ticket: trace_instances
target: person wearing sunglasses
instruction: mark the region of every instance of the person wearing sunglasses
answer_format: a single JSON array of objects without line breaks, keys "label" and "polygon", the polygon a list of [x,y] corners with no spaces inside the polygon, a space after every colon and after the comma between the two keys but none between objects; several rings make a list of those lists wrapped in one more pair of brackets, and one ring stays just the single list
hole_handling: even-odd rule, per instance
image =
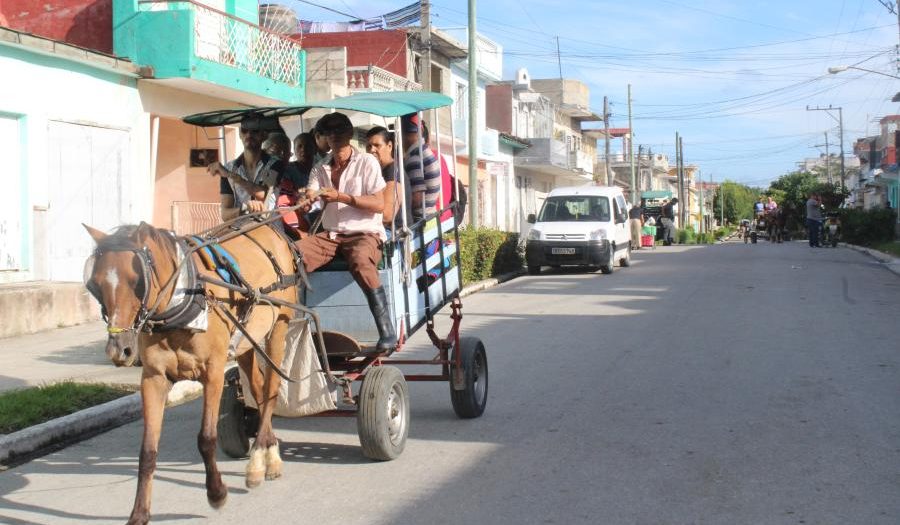
[{"label": "person wearing sunglasses", "polygon": [[274,209],[277,195],[276,188],[284,171],[283,161],[263,151],[262,146],[270,131],[277,130],[279,124],[275,120],[256,115],[249,115],[240,122],[240,138],[245,149],[237,158],[224,164],[216,162],[209,165],[207,169],[211,176],[220,176],[220,211],[222,220],[227,221],[239,215]]}]

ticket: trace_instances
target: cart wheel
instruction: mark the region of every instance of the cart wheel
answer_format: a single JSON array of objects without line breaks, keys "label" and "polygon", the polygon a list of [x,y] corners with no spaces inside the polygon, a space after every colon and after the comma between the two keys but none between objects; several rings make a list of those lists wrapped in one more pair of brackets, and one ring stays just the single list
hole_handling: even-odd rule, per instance
[{"label": "cart wheel", "polygon": [[611,244],[610,249],[610,253],[608,262],[604,265],[600,265],[600,269],[603,274],[611,274],[614,272],[615,262],[615,246]]},{"label": "cart wheel", "polygon": [[527,271],[529,275],[539,275],[541,272],[541,266],[539,265],[531,265],[527,266]]},{"label": "cart wheel", "polygon": [[[466,419],[478,417],[482,415],[486,406],[488,389],[488,365],[485,348],[482,341],[476,337],[461,337],[459,346],[451,357],[451,399],[454,410],[458,417]],[[455,372],[456,351],[461,352],[460,359],[464,380],[464,388],[460,390],[453,389],[453,380]]]},{"label": "cart wheel", "polygon": [[758,237],[756,232],[752,232],[751,235],[751,243],[756,245]]},{"label": "cart wheel", "polygon": [[236,366],[225,372],[225,383],[221,397],[217,427],[218,441],[219,448],[227,455],[233,458],[247,458],[250,448],[249,436],[246,429],[245,406],[238,396],[240,388],[239,370]]},{"label": "cart wheel", "polygon": [[357,429],[363,453],[368,458],[378,460],[392,460],[403,452],[408,434],[410,414],[408,388],[404,377],[398,368],[390,366],[379,366],[373,368],[366,374],[360,389],[357,416]]},{"label": "cart wheel", "polygon": [[831,246],[835,248],[838,246],[838,241],[836,237],[832,239]]},{"label": "cart wheel", "polygon": [[631,265],[631,249],[630,244],[626,249],[626,253],[624,257],[620,259],[620,266],[623,267],[630,267]]}]

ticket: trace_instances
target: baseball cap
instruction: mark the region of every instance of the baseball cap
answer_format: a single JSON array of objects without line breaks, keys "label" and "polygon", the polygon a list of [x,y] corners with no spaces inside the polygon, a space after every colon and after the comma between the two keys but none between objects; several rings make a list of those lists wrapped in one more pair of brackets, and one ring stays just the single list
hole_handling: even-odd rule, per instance
[{"label": "baseball cap", "polygon": [[420,130],[420,123],[418,115],[419,114],[413,113],[402,116],[401,119],[401,128],[403,133],[418,133]]}]

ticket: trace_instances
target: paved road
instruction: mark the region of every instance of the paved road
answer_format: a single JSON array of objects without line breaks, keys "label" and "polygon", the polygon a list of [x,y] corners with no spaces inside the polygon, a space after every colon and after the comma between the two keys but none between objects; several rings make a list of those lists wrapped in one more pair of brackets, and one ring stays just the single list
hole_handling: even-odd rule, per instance
[{"label": "paved road", "polygon": [[[282,420],[277,423],[286,461],[285,477],[248,493],[242,482],[243,462],[226,460],[221,464],[231,490],[228,504],[219,512],[206,507],[201,463],[194,446],[199,404],[190,403],[167,413],[153,508],[156,523],[484,524],[900,524],[900,295],[900,279],[863,255],[844,249],[811,249],[799,243],[777,244],[661,248],[636,254],[634,267],[608,275],[562,272],[522,278],[465,299],[465,330],[483,337],[489,351],[491,376],[489,409],[481,419],[461,422],[453,416],[446,384],[412,384],[413,421],[407,450],[395,462],[371,463],[360,455],[353,419]],[[134,491],[140,424],[132,424],[0,474],[0,523],[123,523],[129,513]],[[416,334],[413,347],[424,349],[424,334]]]}]

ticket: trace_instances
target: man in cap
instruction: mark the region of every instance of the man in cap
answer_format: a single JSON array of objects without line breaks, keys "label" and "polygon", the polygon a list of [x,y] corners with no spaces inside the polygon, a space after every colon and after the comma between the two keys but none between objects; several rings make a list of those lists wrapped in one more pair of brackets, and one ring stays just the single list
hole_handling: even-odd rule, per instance
[{"label": "man in cap", "polygon": [[423,131],[418,114],[412,113],[402,117],[401,124],[403,135],[403,143],[406,148],[404,155],[404,167],[412,192],[412,199],[411,206],[414,219],[418,220],[436,211],[441,188],[441,163],[426,142],[422,135]]},{"label": "man in cap", "polygon": [[221,219],[226,221],[242,214],[274,209],[276,198],[276,188],[284,169],[283,162],[262,150],[262,144],[272,129],[277,127],[277,121],[257,115],[248,115],[242,119],[239,131],[244,150],[237,158],[223,165],[218,162],[211,163],[207,169],[211,175],[221,177],[220,184]]},{"label": "man in cap", "polygon": [[379,279],[377,265],[382,256],[382,246],[386,238],[382,220],[385,182],[378,162],[373,155],[361,152],[349,144],[355,132],[350,119],[342,113],[331,113],[323,117],[316,126],[319,132],[327,138],[331,153],[312,169],[307,190],[307,199],[319,198],[323,203],[322,222],[325,231],[301,239],[297,244],[303,255],[303,264],[308,273],[327,264],[339,253],[347,260],[350,272],[365,294],[380,337],[373,351],[380,353],[394,350],[397,340],[384,289]]}]

